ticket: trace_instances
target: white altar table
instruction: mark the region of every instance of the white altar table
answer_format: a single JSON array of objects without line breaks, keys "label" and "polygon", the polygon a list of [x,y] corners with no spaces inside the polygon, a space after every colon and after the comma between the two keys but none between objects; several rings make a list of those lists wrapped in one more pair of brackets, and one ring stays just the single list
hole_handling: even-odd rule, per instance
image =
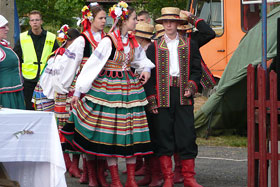
[{"label": "white altar table", "polygon": [[54,113],[48,112],[21,110],[2,108],[0,111],[0,162],[2,162],[6,169],[11,179],[19,182],[21,187],[62,187],[66,186],[65,175],[66,170],[61,147]]}]

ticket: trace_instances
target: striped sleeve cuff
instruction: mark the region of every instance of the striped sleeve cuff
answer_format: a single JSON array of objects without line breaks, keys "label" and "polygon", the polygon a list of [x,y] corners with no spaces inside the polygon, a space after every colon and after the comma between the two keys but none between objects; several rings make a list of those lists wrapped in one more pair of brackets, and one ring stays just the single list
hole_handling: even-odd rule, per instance
[{"label": "striped sleeve cuff", "polygon": [[204,19],[201,19],[192,14],[192,16],[191,14],[188,18],[188,22],[195,26],[196,27],[197,27],[197,23],[202,20]]},{"label": "striped sleeve cuff", "polygon": [[193,95],[198,91],[198,87],[196,83],[194,81],[190,80],[189,80],[185,89],[187,92],[187,90],[191,92],[192,96]]},{"label": "striped sleeve cuff", "polygon": [[158,108],[156,99],[156,95],[152,95],[148,97],[147,96],[148,103],[147,107],[148,111],[152,111],[153,109],[157,109]]}]

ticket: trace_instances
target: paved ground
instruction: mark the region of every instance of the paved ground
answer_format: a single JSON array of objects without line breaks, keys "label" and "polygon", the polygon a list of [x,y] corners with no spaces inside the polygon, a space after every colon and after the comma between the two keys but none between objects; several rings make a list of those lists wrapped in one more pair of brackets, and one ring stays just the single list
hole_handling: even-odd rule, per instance
[{"label": "paved ground", "polygon": [[[247,186],[247,148],[233,148],[223,147],[203,146],[199,146],[199,154],[196,160],[196,171],[197,173],[196,178],[199,183],[205,187],[243,187]],[[70,178],[68,174],[66,174],[66,178],[68,187],[88,187],[85,185],[79,184],[78,179]],[[125,169],[125,164],[123,159],[119,159],[119,170],[122,171]],[[126,179],[126,175],[120,173],[121,180],[124,184]],[[183,184],[176,184],[175,187],[183,187]],[[107,181],[110,182],[110,177],[107,177]],[[142,178],[140,177],[136,177],[137,180]]]}]

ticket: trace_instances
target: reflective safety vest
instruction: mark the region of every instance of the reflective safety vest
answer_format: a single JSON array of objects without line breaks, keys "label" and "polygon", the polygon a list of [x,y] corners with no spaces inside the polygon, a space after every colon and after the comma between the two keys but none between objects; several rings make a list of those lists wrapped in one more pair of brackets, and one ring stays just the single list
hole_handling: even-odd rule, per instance
[{"label": "reflective safety vest", "polygon": [[37,56],[32,39],[30,35],[28,35],[28,31],[25,32],[20,34],[20,42],[22,50],[23,57],[22,70],[23,77],[26,79],[35,79],[38,71],[38,64],[40,64],[40,75],[46,63],[48,57],[51,53],[54,45],[55,39],[56,38],[55,34],[48,32],[47,33],[43,50],[40,61],[38,61]]}]

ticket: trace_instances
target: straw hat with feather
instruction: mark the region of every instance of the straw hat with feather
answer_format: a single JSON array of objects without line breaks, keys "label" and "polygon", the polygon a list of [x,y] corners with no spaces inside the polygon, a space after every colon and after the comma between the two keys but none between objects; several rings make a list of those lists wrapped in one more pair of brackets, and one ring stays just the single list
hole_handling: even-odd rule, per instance
[{"label": "straw hat with feather", "polygon": [[181,24],[185,24],[186,22],[186,20],[181,19],[180,16],[180,9],[176,7],[165,7],[161,9],[161,15],[162,13],[161,17],[158,18],[154,21],[157,23],[162,24],[164,20],[170,20],[179,22]]},{"label": "straw hat with feather", "polygon": [[138,37],[144,38],[147,39],[151,39],[153,35],[154,27],[154,26],[145,22],[139,22],[136,26],[135,32],[135,36]]}]

